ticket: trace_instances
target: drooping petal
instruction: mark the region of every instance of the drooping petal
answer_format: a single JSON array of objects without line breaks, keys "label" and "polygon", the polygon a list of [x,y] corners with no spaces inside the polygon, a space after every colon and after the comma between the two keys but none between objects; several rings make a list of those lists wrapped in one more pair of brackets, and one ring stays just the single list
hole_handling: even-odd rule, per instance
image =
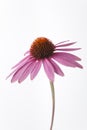
[{"label": "drooping petal", "polygon": [[65,49],[59,48],[55,48],[55,52],[56,50],[59,51],[71,51],[80,50],[82,48],[63,48]]},{"label": "drooping petal", "polygon": [[26,64],[18,69],[17,70],[13,75],[13,76],[11,80],[12,83],[19,79],[20,77],[29,65],[29,63],[26,63]]},{"label": "drooping petal", "polygon": [[59,52],[57,53],[56,53],[52,56],[54,57],[62,59],[63,57],[63,59],[67,59],[68,61],[68,59],[71,60],[75,60],[80,61],[82,59],[77,56],[69,53],[63,52]]},{"label": "drooping petal", "polygon": [[18,80],[19,83],[23,82],[27,77],[34,68],[36,64],[36,61],[34,61],[30,64],[29,65],[23,73]]},{"label": "drooping petal", "polygon": [[39,71],[41,67],[42,61],[40,60],[38,61],[37,61],[33,70],[31,71],[30,76],[31,80],[33,80]]},{"label": "drooping petal", "polygon": [[75,67],[75,65],[68,60],[55,57],[52,58],[57,61],[63,65],[71,67]]},{"label": "drooping petal", "polygon": [[[16,67],[14,71],[13,71],[5,78],[7,79],[12,75],[18,71],[19,69],[20,71],[20,67],[21,68],[27,64],[28,62],[30,64],[36,60],[32,58],[30,59],[26,59],[25,61],[21,62],[20,61],[20,65],[18,65],[19,63],[14,66],[13,68]],[[18,66],[16,66],[16,65],[17,65]]]},{"label": "drooping petal", "polygon": [[[67,55],[67,57],[62,56],[64,55],[60,56],[62,55],[58,56],[57,55],[53,56],[53,59],[66,66],[73,67],[77,67],[82,68],[82,66],[75,61],[75,57],[77,60],[77,56],[76,58],[75,56],[73,60],[72,57],[70,59]],[[72,55],[68,55],[70,56]]]},{"label": "drooping petal", "polygon": [[70,40],[66,40],[61,42],[60,42],[55,45],[57,45],[67,42],[71,41]]},{"label": "drooping petal", "polygon": [[77,62],[72,62],[76,65],[75,66],[82,69],[84,67],[82,65]]},{"label": "drooping petal", "polygon": [[48,60],[49,59],[44,59],[43,62],[44,69],[48,78],[49,78],[49,80],[53,82],[54,80],[54,69],[52,65]]},{"label": "drooping petal", "polygon": [[72,45],[76,43],[77,42],[71,42],[73,43],[68,43],[60,45],[56,45],[56,47],[64,47]]},{"label": "drooping petal", "polygon": [[54,63],[56,62],[54,61],[50,58],[50,61],[54,69],[55,73],[61,76],[64,76],[64,74],[60,67],[59,68],[58,64]]},{"label": "drooping petal", "polygon": [[7,79],[16,72],[17,68],[16,70],[12,71],[6,78]]},{"label": "drooping petal", "polygon": [[25,52],[24,55],[24,56],[31,53],[30,52],[29,50]]},{"label": "drooping petal", "polygon": [[31,56],[27,56],[24,58],[14,66],[13,65],[12,69],[18,66],[22,65],[26,63],[30,57]]},{"label": "drooping petal", "polygon": [[7,79],[16,72],[21,68],[27,64],[27,61],[26,63],[22,65],[21,63],[21,66],[17,66],[17,68],[10,73],[6,78]]}]

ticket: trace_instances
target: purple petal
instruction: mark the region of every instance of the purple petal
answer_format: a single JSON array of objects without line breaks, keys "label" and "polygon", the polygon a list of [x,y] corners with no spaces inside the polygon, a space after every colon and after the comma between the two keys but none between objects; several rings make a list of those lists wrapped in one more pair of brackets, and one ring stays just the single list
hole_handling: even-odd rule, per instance
[{"label": "purple petal", "polygon": [[14,66],[13,65],[12,69],[20,65],[21,64],[25,64],[26,62],[27,60],[28,62],[29,56],[27,56],[24,58]]},{"label": "purple petal", "polygon": [[67,59],[71,60],[75,60],[79,61],[82,60],[78,57],[72,54],[64,52],[59,52],[57,53],[56,53],[52,56],[54,57],[62,59],[63,58],[64,59],[66,59],[69,60]]},{"label": "purple petal", "polygon": [[67,41],[63,41],[56,44],[57,45],[67,42],[71,41],[69,40],[65,40]]},{"label": "purple petal", "polygon": [[80,50],[82,48],[70,48],[58,49],[56,47],[55,52],[56,50],[59,51],[71,51]]},{"label": "purple petal", "polygon": [[64,76],[64,74],[60,67],[50,58],[50,61],[54,69],[55,73],[59,74],[60,76]]},{"label": "purple petal", "polygon": [[41,61],[37,61],[33,70],[31,71],[30,76],[31,80],[33,80],[39,71],[41,67],[42,61],[40,60]]},{"label": "purple petal", "polygon": [[24,56],[31,53],[30,52],[29,50],[25,52],[24,55]]},{"label": "purple petal", "polygon": [[53,59],[57,61],[63,65],[71,67],[75,67],[75,65],[69,61],[64,59],[56,58],[58,57],[53,57]]},{"label": "purple petal", "polygon": [[[20,65],[18,65],[16,64],[14,67],[16,66],[17,68],[13,71],[5,78],[8,79],[10,76],[17,72],[21,68],[26,65],[28,63],[31,64],[32,62],[35,62],[35,59],[32,58],[32,59],[26,59],[26,62],[24,61],[23,62],[20,62]],[[17,65],[17,66],[16,65]]]},{"label": "purple petal", "polygon": [[19,79],[20,77],[29,65],[31,63],[26,63],[26,64],[18,69],[17,70],[14,74],[11,80],[12,83]]},{"label": "purple petal", "polygon": [[52,59],[54,59],[60,63],[66,66],[73,67],[77,67],[82,68],[82,66],[76,62],[74,62],[76,61],[71,58],[66,57],[62,56],[58,56],[56,55],[52,57],[54,58]]},{"label": "purple petal", "polygon": [[48,59],[44,59],[43,62],[44,69],[46,73],[48,78],[50,79],[48,80],[54,81],[54,69],[50,62],[49,63]]},{"label": "purple petal", "polygon": [[82,69],[84,67],[82,65],[77,62],[74,62],[75,66]]},{"label": "purple petal", "polygon": [[22,66],[26,63],[31,61],[35,59],[30,55],[29,55],[27,56],[14,66],[11,68],[13,69],[17,67],[21,67]]},{"label": "purple petal", "polygon": [[12,71],[6,78],[7,79],[16,72],[17,68],[16,70]]},{"label": "purple petal", "polygon": [[72,45],[76,43],[77,42],[71,42],[73,43],[69,43],[61,45],[57,45],[56,47],[63,47]]},{"label": "purple petal", "polygon": [[36,61],[34,61],[30,64],[29,65],[23,73],[18,80],[19,83],[23,82],[27,77],[34,68],[36,64]]}]

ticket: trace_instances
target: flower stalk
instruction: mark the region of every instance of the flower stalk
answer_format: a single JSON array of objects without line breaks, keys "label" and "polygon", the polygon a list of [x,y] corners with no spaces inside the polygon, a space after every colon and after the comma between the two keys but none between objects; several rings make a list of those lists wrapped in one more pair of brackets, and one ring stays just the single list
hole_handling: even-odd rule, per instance
[{"label": "flower stalk", "polygon": [[54,119],[55,107],[55,94],[54,85],[52,81],[50,81],[51,92],[52,96],[52,114],[51,121],[50,130],[52,130]]}]

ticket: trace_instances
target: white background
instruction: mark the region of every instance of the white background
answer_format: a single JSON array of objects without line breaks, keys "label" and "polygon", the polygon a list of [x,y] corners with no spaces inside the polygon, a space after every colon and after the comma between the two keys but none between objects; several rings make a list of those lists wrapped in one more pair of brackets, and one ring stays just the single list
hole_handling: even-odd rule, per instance
[{"label": "white background", "polygon": [[50,125],[51,111],[52,107],[51,106],[51,93],[50,89],[49,82],[42,68],[37,76],[32,82],[29,77],[21,84],[15,83],[11,85],[10,80],[11,79],[5,80],[6,76],[11,72],[10,68],[20,60],[24,57],[24,53],[28,50],[32,42],[36,37],[43,36],[48,37],[55,44],[61,41],[68,39],[72,41],[77,41],[76,47],[80,47],[83,49],[73,53],[82,58],[81,64],[85,67],[83,70],[79,69],[75,69],[62,66],[61,67],[65,73],[65,77],[60,77],[56,75],[55,78],[55,85],[56,103],[55,118],[54,123],[53,130],[87,130],[87,82],[86,84],[87,78],[87,0],[1,0],[0,3],[0,130],[49,130]]}]

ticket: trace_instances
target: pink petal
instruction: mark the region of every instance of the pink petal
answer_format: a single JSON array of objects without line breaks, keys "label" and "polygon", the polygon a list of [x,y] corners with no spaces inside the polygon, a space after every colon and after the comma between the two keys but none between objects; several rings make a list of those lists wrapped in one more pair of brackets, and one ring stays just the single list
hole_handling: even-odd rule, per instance
[{"label": "pink petal", "polygon": [[11,82],[14,82],[20,78],[20,77],[29,65],[29,63],[26,63],[26,64],[18,69],[14,74],[11,80]]},{"label": "pink petal", "polygon": [[75,65],[69,61],[67,60],[56,57],[53,57],[53,59],[66,66],[73,67],[75,67]]},{"label": "pink petal", "polygon": [[24,58],[14,66],[13,65],[12,69],[20,65],[21,64],[25,64],[26,62],[27,60],[28,62],[29,56],[27,56]]},{"label": "pink petal", "polygon": [[30,64],[29,65],[23,73],[18,80],[19,83],[23,82],[27,77],[34,68],[36,64],[36,61],[34,61]]},{"label": "pink petal", "polygon": [[54,56],[53,59],[54,59],[60,63],[66,66],[73,67],[77,67],[82,68],[82,66],[76,62],[74,61],[76,60],[70,59],[67,57],[66,58],[62,56],[63,57],[59,56]]},{"label": "pink petal", "polygon": [[50,58],[50,61],[54,69],[55,73],[59,74],[60,76],[64,76],[64,74],[60,67]]},{"label": "pink petal", "polygon": [[64,52],[60,52],[56,53],[52,56],[54,57],[63,59],[61,58],[66,59],[69,60],[67,59],[71,60],[75,60],[79,61],[82,60],[78,57],[72,54]]},{"label": "pink petal", "polygon": [[33,70],[31,71],[30,76],[31,80],[33,80],[39,71],[41,67],[42,61],[40,60],[41,61],[37,61]]},{"label": "pink petal", "polygon": [[22,66],[26,63],[31,61],[35,59],[30,55],[29,55],[27,56],[14,66],[11,68],[13,69],[17,67],[21,67]]},{"label": "pink petal", "polygon": [[56,47],[55,52],[56,50],[59,51],[73,51],[81,49],[82,48],[71,48],[59,49],[60,48],[57,49]]},{"label": "pink petal", "polygon": [[71,41],[69,40],[65,40],[67,41],[63,41],[56,44],[56,45],[60,44]]},{"label": "pink petal", "polygon": [[30,52],[29,50],[25,52],[24,55],[24,56],[31,53]]},{"label": "pink petal", "polygon": [[76,65],[75,66],[82,69],[84,67],[81,65],[77,62],[72,62]]},{"label": "pink petal", "polygon": [[[12,75],[17,72],[17,71],[28,63],[30,64],[36,60],[32,58],[32,59],[27,60],[29,61],[25,60],[27,61],[22,63],[23,62],[20,62],[20,66],[17,65],[17,68],[9,74],[6,78],[7,79]],[[16,65],[15,64],[15,66],[16,66]]]},{"label": "pink petal", "polygon": [[48,60],[49,59],[44,59],[43,62],[44,69],[46,73],[49,80],[54,81],[54,69],[52,65]]},{"label": "pink petal", "polygon": [[7,79],[16,72],[17,68],[16,70],[12,71],[6,78]]},{"label": "pink petal", "polygon": [[69,43],[61,45],[56,45],[56,47],[63,47],[72,45],[76,43],[77,42],[71,42],[73,43]]}]

